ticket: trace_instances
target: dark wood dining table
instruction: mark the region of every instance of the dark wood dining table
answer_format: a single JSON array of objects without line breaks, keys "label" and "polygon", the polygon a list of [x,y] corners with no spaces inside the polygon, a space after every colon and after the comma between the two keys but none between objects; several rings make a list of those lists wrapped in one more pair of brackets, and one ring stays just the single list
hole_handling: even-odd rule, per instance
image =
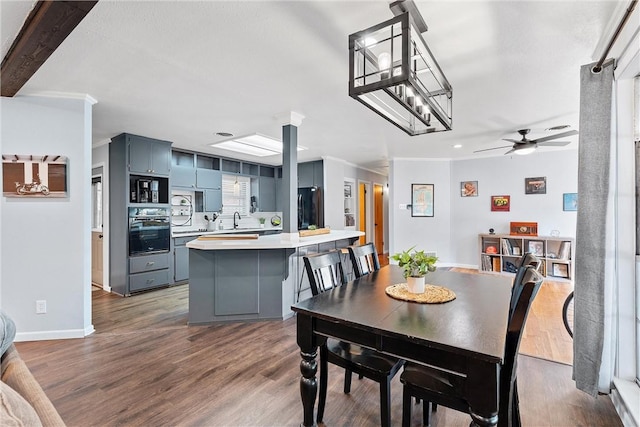
[{"label": "dark wood dining table", "polygon": [[393,299],[385,293],[386,286],[406,282],[399,266],[389,265],[335,289],[315,296],[291,306],[297,317],[297,341],[302,355],[300,387],[303,408],[303,426],[315,426],[314,411],[318,385],[316,376],[318,368],[316,358],[319,346],[331,337],[358,344],[404,359],[439,367],[466,375],[466,398],[469,403],[469,412],[476,424],[490,426],[507,425],[508,420],[498,419],[499,407],[499,384],[500,370],[504,360],[509,304],[511,292],[511,281],[508,277],[485,274],[473,274],[439,270],[426,275],[426,283],[445,287],[455,292],[456,300],[440,304],[423,304]]}]

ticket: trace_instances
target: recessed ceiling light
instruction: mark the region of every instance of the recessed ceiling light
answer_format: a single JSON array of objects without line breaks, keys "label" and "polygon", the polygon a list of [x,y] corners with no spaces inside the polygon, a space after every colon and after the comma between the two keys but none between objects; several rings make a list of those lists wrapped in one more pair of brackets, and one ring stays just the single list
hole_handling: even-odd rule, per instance
[{"label": "recessed ceiling light", "polygon": [[462,144],[456,144],[452,147],[457,149],[459,148],[462,148]]},{"label": "recessed ceiling light", "polygon": [[[256,133],[247,136],[239,137],[210,144],[210,147],[219,148],[260,157],[270,156],[282,153],[282,141]],[[307,148],[298,145],[297,150],[300,151]]]},{"label": "recessed ceiling light", "polygon": [[216,134],[217,136],[226,137],[232,137],[233,135],[232,133],[224,132],[217,132]]}]

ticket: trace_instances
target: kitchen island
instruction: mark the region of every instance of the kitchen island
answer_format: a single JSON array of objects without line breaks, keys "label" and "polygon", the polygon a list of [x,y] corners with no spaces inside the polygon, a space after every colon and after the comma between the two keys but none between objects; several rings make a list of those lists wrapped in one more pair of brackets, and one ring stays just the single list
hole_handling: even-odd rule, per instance
[{"label": "kitchen island", "polygon": [[193,240],[187,243],[189,250],[189,324],[205,324],[219,322],[278,319],[285,319],[292,316],[291,305],[298,301],[308,298],[311,294],[304,269],[302,257],[309,254],[344,248],[352,244],[364,233],[357,231],[333,230],[327,234],[289,239],[286,234],[267,235],[241,240],[236,238],[213,240]]}]

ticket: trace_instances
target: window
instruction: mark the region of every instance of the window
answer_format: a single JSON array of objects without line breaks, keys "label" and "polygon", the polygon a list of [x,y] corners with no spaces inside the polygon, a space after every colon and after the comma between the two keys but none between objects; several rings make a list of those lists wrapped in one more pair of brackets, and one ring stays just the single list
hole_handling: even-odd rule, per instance
[{"label": "window", "polygon": [[248,177],[236,175],[226,175],[222,174],[222,200],[223,204],[222,215],[227,215],[232,216],[235,212],[239,212],[240,215],[248,215],[250,211],[250,178]]},{"label": "window", "polygon": [[91,189],[92,199],[92,229],[102,230],[103,222],[103,206],[102,183],[102,176],[92,177],[92,185]]}]

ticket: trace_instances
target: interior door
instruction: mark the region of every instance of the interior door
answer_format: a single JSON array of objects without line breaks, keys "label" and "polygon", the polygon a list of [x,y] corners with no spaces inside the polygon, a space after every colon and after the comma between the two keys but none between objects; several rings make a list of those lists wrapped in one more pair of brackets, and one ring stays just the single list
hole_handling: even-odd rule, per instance
[{"label": "interior door", "polygon": [[366,243],[367,224],[366,217],[367,219],[366,196],[366,184],[360,182],[358,186],[359,192],[359,230],[366,234],[359,238],[359,244],[361,245]]},{"label": "interior door", "polygon": [[92,250],[91,254],[92,262],[92,272],[91,276],[92,283],[102,286],[103,284],[103,235],[102,231],[92,231]]},{"label": "interior door", "polygon": [[383,201],[383,189],[382,185],[374,184],[374,236],[375,234],[374,242],[377,251],[379,255],[384,253],[384,232]]}]

